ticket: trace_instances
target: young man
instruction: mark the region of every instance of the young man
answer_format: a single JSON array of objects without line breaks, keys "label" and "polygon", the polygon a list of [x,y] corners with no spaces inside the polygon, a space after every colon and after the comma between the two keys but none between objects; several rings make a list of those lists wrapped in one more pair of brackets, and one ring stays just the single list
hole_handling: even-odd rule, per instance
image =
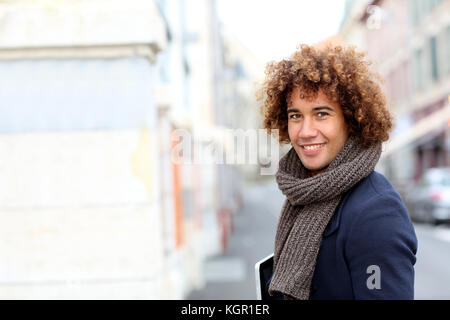
[{"label": "young man", "polygon": [[364,61],[364,54],[358,53],[352,48],[330,47],[320,50],[302,44],[300,50],[287,59],[269,64],[266,70],[266,80],[263,87],[265,120],[263,125],[270,133],[272,129],[279,129],[280,143],[292,143],[292,148],[280,161],[276,179],[280,189],[286,197],[279,219],[275,241],[273,274],[268,285],[269,294],[274,298],[295,299],[414,299],[414,265],[416,260],[417,240],[413,226],[400,196],[384,176],[374,171],[381,153],[381,144],[388,139],[392,124],[391,116],[386,108],[385,98],[376,80],[378,76],[368,70],[369,62]]}]

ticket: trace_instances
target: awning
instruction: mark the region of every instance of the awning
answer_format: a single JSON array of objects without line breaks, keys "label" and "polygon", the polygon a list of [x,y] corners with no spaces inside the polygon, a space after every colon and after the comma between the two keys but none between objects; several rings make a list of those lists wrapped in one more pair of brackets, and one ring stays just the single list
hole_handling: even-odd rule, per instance
[{"label": "awning", "polygon": [[388,156],[401,149],[413,143],[419,139],[424,137],[427,135],[431,135],[435,132],[439,132],[446,128],[449,128],[450,110],[450,103],[447,103],[443,108],[435,112],[423,119],[419,121],[411,127],[403,132],[394,137],[384,144],[383,152],[381,158]]}]

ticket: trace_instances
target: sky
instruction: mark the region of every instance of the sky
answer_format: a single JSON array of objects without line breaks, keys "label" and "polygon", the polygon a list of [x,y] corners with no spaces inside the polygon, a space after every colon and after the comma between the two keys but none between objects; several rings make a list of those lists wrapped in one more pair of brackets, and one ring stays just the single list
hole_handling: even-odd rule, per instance
[{"label": "sky", "polygon": [[345,0],[218,0],[217,7],[219,18],[222,22],[225,31],[236,36],[240,40],[263,62],[274,60],[279,60],[290,55],[300,43],[312,44],[323,40],[337,33],[343,15]]}]

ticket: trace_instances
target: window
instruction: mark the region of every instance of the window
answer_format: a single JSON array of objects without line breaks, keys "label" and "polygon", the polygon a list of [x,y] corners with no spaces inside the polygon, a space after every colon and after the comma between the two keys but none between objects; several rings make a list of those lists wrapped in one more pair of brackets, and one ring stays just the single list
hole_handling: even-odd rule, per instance
[{"label": "window", "polygon": [[419,20],[419,13],[418,2],[417,0],[413,0],[408,2],[410,10],[410,20],[412,24],[412,26],[416,26],[418,24]]},{"label": "window", "polygon": [[438,65],[437,48],[436,37],[434,36],[429,39],[430,51],[431,65],[431,76],[433,81],[437,81],[439,78],[438,69]]},{"label": "window", "polygon": [[447,76],[448,75],[450,74],[450,24],[448,27],[447,25],[446,35],[446,39],[445,43],[446,43],[445,57],[444,61],[446,61]]},{"label": "window", "polygon": [[423,87],[424,81],[423,76],[424,78],[424,75],[422,71],[422,62],[423,50],[419,49],[415,51],[413,65],[414,85],[414,89],[417,90],[421,90]]}]

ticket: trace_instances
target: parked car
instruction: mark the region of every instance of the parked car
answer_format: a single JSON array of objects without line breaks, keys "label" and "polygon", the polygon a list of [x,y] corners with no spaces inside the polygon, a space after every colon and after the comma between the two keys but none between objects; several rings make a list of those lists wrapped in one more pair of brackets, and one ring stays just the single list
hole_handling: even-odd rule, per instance
[{"label": "parked car", "polygon": [[417,184],[416,184],[405,192],[405,201],[409,211],[411,218],[413,221],[437,224],[450,221],[450,170],[449,166],[444,168],[432,168],[427,170]]}]

